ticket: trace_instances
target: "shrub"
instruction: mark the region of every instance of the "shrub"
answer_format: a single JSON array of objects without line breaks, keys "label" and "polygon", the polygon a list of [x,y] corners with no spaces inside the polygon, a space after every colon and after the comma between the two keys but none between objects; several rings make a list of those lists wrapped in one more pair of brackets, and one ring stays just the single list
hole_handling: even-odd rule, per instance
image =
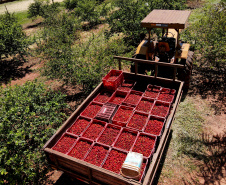
[{"label": "shrub", "polygon": [[31,3],[28,8],[28,18],[32,18],[35,17],[40,16],[44,18],[47,18],[54,14],[54,15],[58,13],[59,12],[59,8],[60,4],[58,3],[54,3],[50,4],[49,1],[41,0],[35,0],[34,3]]},{"label": "shrub", "polygon": [[0,184],[6,182],[9,184],[43,184],[43,180],[46,178],[47,168],[47,164],[44,153],[42,150],[44,144],[52,135],[60,125],[65,118],[65,114],[61,112],[67,106],[64,102],[64,95],[54,92],[50,89],[46,90],[43,84],[39,84],[36,82],[28,82],[22,86],[16,86],[12,87],[0,88],[0,139],[1,143],[0,154]]},{"label": "shrub", "polygon": [[64,0],[64,4],[65,8],[69,10],[74,10],[72,9],[76,8],[77,5],[79,0]]},{"label": "shrub", "polygon": [[199,52],[202,56],[202,64],[209,64],[213,66],[220,67],[225,67],[226,57],[226,36],[225,32],[226,22],[226,2],[222,2],[215,5],[210,5],[212,6],[207,5],[203,10],[202,17],[191,24],[182,36],[186,40],[195,43],[191,46]]},{"label": "shrub", "polygon": [[21,25],[19,25],[17,20],[13,13],[11,14],[7,12],[5,14],[1,15],[0,16],[0,59],[2,60],[3,57],[15,56],[16,54],[20,54],[20,56],[21,56],[25,55],[29,44],[28,40],[25,34],[22,29]]}]

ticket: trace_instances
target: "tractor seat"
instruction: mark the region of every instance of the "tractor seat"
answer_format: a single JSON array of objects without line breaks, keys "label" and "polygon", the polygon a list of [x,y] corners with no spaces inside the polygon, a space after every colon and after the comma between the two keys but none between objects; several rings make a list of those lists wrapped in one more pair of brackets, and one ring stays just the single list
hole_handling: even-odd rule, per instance
[{"label": "tractor seat", "polygon": [[165,47],[166,51],[167,52],[171,51],[170,50],[169,44],[166,42],[159,42],[158,45],[158,49],[163,46]]}]

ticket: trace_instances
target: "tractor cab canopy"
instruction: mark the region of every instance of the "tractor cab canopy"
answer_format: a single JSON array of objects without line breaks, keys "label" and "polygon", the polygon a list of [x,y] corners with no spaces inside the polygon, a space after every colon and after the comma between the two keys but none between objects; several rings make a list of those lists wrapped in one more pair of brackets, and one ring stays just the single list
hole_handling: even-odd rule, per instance
[{"label": "tractor cab canopy", "polygon": [[183,29],[185,28],[189,17],[191,12],[190,11],[178,10],[159,10],[155,9],[146,16],[141,22],[141,26],[147,28],[164,28],[166,29],[170,28],[179,29]]},{"label": "tractor cab canopy", "polygon": [[[142,47],[146,47],[145,52],[150,52],[152,47],[151,46],[152,42],[150,38],[151,29],[154,28],[162,28],[162,38],[159,43],[159,47],[160,46],[164,44],[165,44],[166,51],[170,49],[167,47],[170,47],[172,57],[175,52],[175,48],[176,50],[176,54],[179,57],[179,53],[181,53],[181,46],[179,40],[179,36],[180,30],[184,29],[185,28],[189,18],[191,11],[183,10],[161,10],[155,9],[146,16],[141,22],[141,26],[147,28],[149,35],[148,40],[145,45],[139,45],[138,49],[136,53],[137,54],[142,54],[141,51]],[[183,58],[186,57],[186,52],[184,56],[181,55]]]}]

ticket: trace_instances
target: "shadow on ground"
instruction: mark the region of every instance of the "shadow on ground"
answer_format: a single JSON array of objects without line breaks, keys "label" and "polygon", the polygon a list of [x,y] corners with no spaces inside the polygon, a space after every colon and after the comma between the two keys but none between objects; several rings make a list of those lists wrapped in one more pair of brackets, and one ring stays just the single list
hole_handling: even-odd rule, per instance
[{"label": "shadow on ground", "polygon": [[201,95],[202,99],[210,98],[212,99],[211,106],[215,110],[215,114],[219,114],[223,111],[224,112],[226,111],[225,107],[226,99],[226,86],[225,88],[226,80],[226,73],[225,69],[219,69],[207,67],[198,67],[194,65],[193,73],[192,76],[192,80],[190,88],[190,90],[188,91],[188,95]]},{"label": "shadow on ground", "polygon": [[199,173],[198,176],[205,180],[203,184],[209,185],[210,184],[221,184],[221,181],[226,178],[226,165],[225,167],[226,159],[226,132],[224,132],[224,134],[219,135],[203,134],[198,138],[188,138],[190,137],[183,138],[183,141],[193,145],[190,149],[191,150],[184,150],[183,153],[197,160],[198,162]]},{"label": "shadow on ground", "polygon": [[32,71],[29,66],[25,67],[23,67],[24,61],[20,60],[21,59],[13,58],[15,59],[7,60],[0,61],[0,84],[6,84],[10,82],[12,80],[18,79],[19,78],[23,78],[27,73],[31,73]]}]

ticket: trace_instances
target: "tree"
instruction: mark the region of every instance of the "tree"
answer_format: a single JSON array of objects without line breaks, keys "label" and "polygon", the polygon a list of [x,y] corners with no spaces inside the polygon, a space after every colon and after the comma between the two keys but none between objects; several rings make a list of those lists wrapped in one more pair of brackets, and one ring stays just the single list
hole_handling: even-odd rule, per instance
[{"label": "tree", "polygon": [[0,139],[1,143],[0,152],[0,184],[43,184],[43,180],[47,178],[46,174],[48,170],[44,152],[43,153],[42,148],[47,141],[61,124],[66,117],[66,115],[62,112],[67,106],[65,102],[65,95],[58,93],[46,88],[44,85],[36,82],[28,82],[22,86],[16,86],[4,88],[0,87]]},{"label": "tree", "polygon": [[5,14],[1,15],[0,16],[0,52],[1,60],[5,57],[14,56],[17,54],[18,54],[22,57],[27,53],[27,49],[29,45],[29,43],[28,39],[23,31],[21,26],[18,22],[14,14],[10,14],[9,12],[5,12]]},{"label": "tree", "polygon": [[195,44],[192,45],[196,51],[202,55],[202,64],[209,64],[213,66],[220,67],[224,67],[225,69],[226,55],[226,35],[225,31],[226,25],[226,2],[222,2],[215,5],[208,5],[204,8],[202,13],[202,17],[190,25],[188,29],[184,31],[183,38],[188,41]]}]

